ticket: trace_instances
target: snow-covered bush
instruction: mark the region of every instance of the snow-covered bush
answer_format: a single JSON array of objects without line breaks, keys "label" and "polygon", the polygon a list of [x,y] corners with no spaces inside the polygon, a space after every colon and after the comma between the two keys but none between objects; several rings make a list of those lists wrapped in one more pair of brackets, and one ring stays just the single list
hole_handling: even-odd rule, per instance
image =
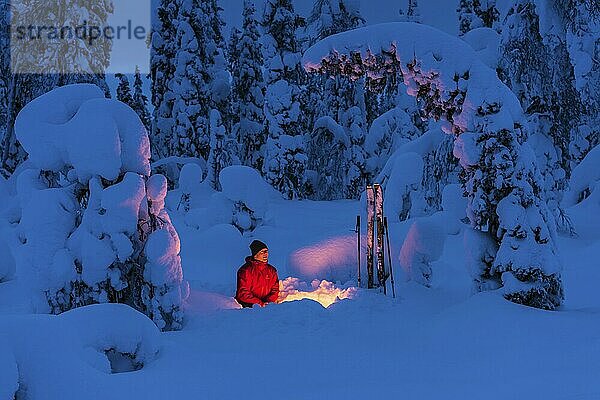
[{"label": "snow-covered bush", "polygon": [[413,153],[405,153],[395,158],[389,174],[389,178],[385,183],[385,188],[384,197],[386,200],[386,206],[387,212],[402,221],[407,219],[411,216],[417,216],[421,215],[424,207],[424,200],[422,196],[421,185],[423,170],[423,159],[419,154]]},{"label": "snow-covered bush", "polygon": [[172,200],[168,204],[170,209],[180,211],[187,212],[192,208],[200,207],[199,201],[203,174],[202,168],[197,163],[189,163],[184,165],[179,174],[178,183],[177,188],[169,192],[168,200]]},{"label": "snow-covered bush", "polygon": [[[232,166],[222,170],[219,179],[222,190],[214,195],[212,211],[209,212],[221,223],[229,223],[233,225],[242,233],[252,231],[264,223],[267,216],[267,210],[268,200],[281,196],[270,186],[265,181],[256,170],[245,166]],[[220,213],[216,208],[222,209]]]},{"label": "snow-covered bush", "polygon": [[[376,180],[381,183],[385,191],[386,209],[393,217],[402,221],[411,217],[420,216],[428,213],[426,201],[426,186],[424,186],[425,161],[429,154],[433,154],[443,141],[444,135],[439,129],[431,129],[421,136],[398,147],[389,158]],[[443,177],[439,177],[437,184],[443,184]]]},{"label": "snow-covered bush", "polygon": [[[555,224],[546,204],[543,184],[533,152],[525,142],[527,135],[523,113],[518,99],[498,78],[495,71],[484,65],[470,46],[461,40],[421,24],[403,23],[390,23],[367,27],[329,37],[307,50],[303,56],[306,70],[335,75],[347,75],[354,79],[393,73],[400,67],[409,94],[416,97],[425,116],[441,121],[443,131],[456,136],[454,153],[463,168],[462,179],[468,201],[467,215],[474,228],[488,234],[497,244],[499,249],[496,262],[480,273],[501,284],[510,282],[503,293],[506,298],[515,302],[547,309],[554,309],[562,303],[563,296],[560,266],[556,260]],[[384,54],[396,59],[396,63],[381,63],[373,54]],[[512,277],[523,284],[514,286]]]},{"label": "snow-covered bush", "polygon": [[600,224],[600,171],[597,169],[600,162],[600,146],[597,146],[591,150],[577,167],[573,170],[570,182],[570,188],[565,194],[563,199],[562,206],[566,209],[575,231],[580,237],[594,238],[598,236],[598,227]]},{"label": "snow-covered bush", "polygon": [[495,69],[498,67],[500,54],[499,50],[500,40],[500,36],[496,30],[485,27],[479,27],[468,32],[461,38],[465,41],[476,51],[481,61],[482,61],[489,67]]},{"label": "snow-covered bush", "polygon": [[597,191],[598,184],[600,183],[600,170],[597,165],[600,165],[600,146],[596,146],[593,150],[591,150],[579,165],[573,170],[571,178],[568,192],[566,192],[563,200],[566,207],[571,207],[581,202],[590,197],[593,193]]},{"label": "snow-covered bush", "polygon": [[400,264],[409,279],[428,287],[432,284],[432,271],[431,264],[439,259],[443,251],[447,235],[456,235],[462,232],[464,226],[463,221],[466,217],[466,211],[467,199],[463,197],[462,187],[456,184],[450,184],[444,187],[443,194],[441,201],[442,210],[425,217],[419,217],[410,227],[401,248],[399,258]]},{"label": "snow-covered bush", "polygon": [[446,212],[454,218],[459,221],[465,220],[466,216],[467,199],[464,196],[463,189],[457,184],[450,184],[444,187],[442,198],[442,210]]},{"label": "snow-covered bush", "polygon": [[414,281],[427,287],[430,287],[432,274],[431,263],[439,259],[442,253],[444,246],[446,233],[444,227],[427,218],[418,219],[411,225],[400,251],[399,261],[401,266],[409,278]]},{"label": "snow-covered bush", "polygon": [[151,169],[153,174],[159,174],[163,175],[167,178],[169,190],[173,189],[179,181],[183,167],[188,164],[195,164],[200,168],[201,172],[200,179],[202,180],[206,174],[207,168],[207,163],[203,158],[189,157],[179,157],[173,156],[165,158],[156,161],[151,164]]},{"label": "snow-covered bush", "polygon": [[15,127],[17,136],[29,155],[29,168],[23,170],[17,178],[16,191],[22,214],[16,231],[21,244],[16,249],[17,275],[31,286],[37,309],[58,313],[89,304],[109,302],[125,303],[147,314],[163,329],[177,329],[182,327],[182,303],[187,296],[187,283],[183,279],[179,255],[179,239],[164,207],[168,181],[161,175],[150,176],[150,149],[146,130],[135,112],[123,103],[103,98],[103,92],[93,85],[72,85],[56,89],[36,99],[23,108],[17,119]]}]

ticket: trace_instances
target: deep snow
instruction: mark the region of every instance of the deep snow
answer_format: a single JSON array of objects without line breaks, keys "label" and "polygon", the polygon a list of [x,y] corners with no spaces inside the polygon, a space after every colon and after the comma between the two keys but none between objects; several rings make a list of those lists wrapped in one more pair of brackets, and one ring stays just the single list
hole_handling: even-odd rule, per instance
[{"label": "deep snow", "polygon": [[[184,272],[192,287],[186,310],[187,322],[182,331],[150,335],[151,324],[140,315],[119,328],[118,313],[95,328],[66,322],[85,317],[86,310],[70,312],[81,316],[17,315],[29,312],[27,302],[19,295],[18,280],[0,283],[0,337],[28,361],[20,369],[26,393],[36,394],[35,399],[75,399],[190,398],[196,396],[213,399],[261,399],[266,398],[318,399],[371,398],[375,392],[384,397],[402,396],[411,399],[469,398],[500,399],[514,398],[589,399],[600,398],[600,301],[594,289],[600,274],[594,263],[600,244],[597,237],[586,241],[561,238],[560,246],[566,261],[564,275],[567,301],[560,311],[548,312],[512,304],[492,292],[471,296],[471,281],[465,267],[462,234],[447,236],[441,259],[432,263],[432,288],[406,281],[399,265],[395,264],[397,300],[361,288],[353,299],[341,301],[326,309],[312,300],[288,302],[255,309],[240,309],[232,298],[235,274],[251,235],[232,243],[215,237],[211,242],[203,242],[204,232],[182,228],[182,214],[174,213],[173,219],[181,237]],[[351,201],[323,202],[270,200],[269,207],[274,223],[260,228],[252,235],[269,243],[272,263],[278,268],[281,279],[287,278],[293,268],[288,255],[350,235],[360,203]],[[148,349],[158,346],[157,355],[149,356],[142,370],[117,374],[102,372],[97,365],[106,365],[97,349],[119,341],[132,334]],[[391,226],[394,260],[398,260],[400,245],[413,220]],[[0,359],[0,375],[9,381],[15,372],[10,357]],[[80,337],[91,329],[98,338],[94,348],[73,336]],[[88,312],[110,313],[114,305],[101,305]],[[230,282],[213,283],[213,276],[231,276]],[[128,334],[109,336],[109,332],[123,328]],[[224,239],[231,233],[212,232]],[[46,379],[26,380],[36,374]]]}]

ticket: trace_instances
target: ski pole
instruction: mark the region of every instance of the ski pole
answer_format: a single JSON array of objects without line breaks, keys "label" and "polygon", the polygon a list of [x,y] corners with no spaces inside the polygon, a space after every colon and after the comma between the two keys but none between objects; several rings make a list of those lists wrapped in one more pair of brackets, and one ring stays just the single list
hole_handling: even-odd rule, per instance
[{"label": "ski pole", "polygon": [[357,284],[358,288],[360,288],[361,284],[361,244],[360,219],[360,215],[357,215],[356,220],[357,245],[358,263]]},{"label": "ski pole", "polygon": [[389,230],[388,226],[387,217],[384,217],[384,223],[386,235],[386,240],[388,257],[389,261],[390,275],[392,290],[393,298],[395,298],[395,286],[393,274],[393,270],[391,253],[389,237]]}]

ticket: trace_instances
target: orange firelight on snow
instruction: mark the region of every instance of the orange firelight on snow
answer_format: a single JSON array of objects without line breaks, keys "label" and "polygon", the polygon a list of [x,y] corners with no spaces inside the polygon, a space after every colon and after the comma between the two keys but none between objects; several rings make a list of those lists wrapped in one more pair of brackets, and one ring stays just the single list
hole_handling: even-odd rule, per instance
[{"label": "orange firelight on snow", "polygon": [[310,299],[319,303],[325,308],[338,301],[344,299],[352,299],[356,295],[357,289],[353,287],[344,289],[338,288],[331,282],[314,280],[311,284],[313,290],[309,290],[308,286],[297,278],[290,277],[280,282],[280,294],[277,303]]}]

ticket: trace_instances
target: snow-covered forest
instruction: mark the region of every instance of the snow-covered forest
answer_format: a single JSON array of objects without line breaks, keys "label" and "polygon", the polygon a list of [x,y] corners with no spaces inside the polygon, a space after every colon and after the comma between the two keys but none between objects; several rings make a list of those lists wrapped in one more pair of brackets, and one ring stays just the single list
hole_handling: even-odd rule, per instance
[{"label": "snow-covered forest", "polygon": [[[376,394],[414,399],[467,398],[600,399],[600,333],[597,258],[600,252],[600,3],[595,0],[452,0],[452,32],[427,22],[440,5],[438,0],[378,1],[386,23],[366,19],[367,0],[157,0],[152,3],[149,70],[111,74],[77,70],[54,73],[21,73],[14,71],[57,59],[57,54],[34,43],[15,52],[10,22],[41,13],[35,2],[0,0],[0,91],[0,400],[183,398],[369,398]],[[255,239],[266,243],[279,280],[278,301],[244,310],[236,292],[236,275]],[[76,39],[62,56],[99,69],[106,67],[106,48]],[[107,22],[111,1],[61,7],[60,19]],[[240,10],[235,20],[224,17]]]}]

